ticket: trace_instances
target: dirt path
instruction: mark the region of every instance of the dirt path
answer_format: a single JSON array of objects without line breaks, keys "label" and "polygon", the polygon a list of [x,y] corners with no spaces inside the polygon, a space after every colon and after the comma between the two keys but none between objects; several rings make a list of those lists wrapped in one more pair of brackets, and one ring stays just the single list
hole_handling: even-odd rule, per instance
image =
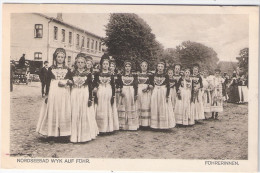
[{"label": "dirt path", "polygon": [[248,159],[248,154],[247,150],[248,146],[248,114],[247,105],[225,104],[224,113],[220,114],[220,120],[206,120],[192,127],[182,128],[175,128],[171,130],[156,130],[144,129],[133,132],[127,131],[120,131],[106,135],[99,136],[94,140],[86,143],[74,144],[70,143],[68,138],[60,138],[55,141],[51,141],[41,136],[35,132],[36,125],[43,100],[40,91],[40,83],[32,83],[28,85],[15,85],[14,90],[11,94],[11,149],[10,153],[14,156],[43,157],[63,157],[94,158],[140,158],[195,159]]}]

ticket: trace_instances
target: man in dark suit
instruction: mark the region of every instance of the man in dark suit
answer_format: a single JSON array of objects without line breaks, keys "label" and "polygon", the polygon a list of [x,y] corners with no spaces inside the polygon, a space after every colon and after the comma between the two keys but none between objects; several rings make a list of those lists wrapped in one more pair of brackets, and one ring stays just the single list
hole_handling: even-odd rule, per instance
[{"label": "man in dark suit", "polygon": [[[40,69],[40,74],[39,76],[41,81],[42,87],[42,96],[43,98],[45,94],[47,97],[49,90],[50,82],[48,78],[48,67],[49,69],[48,65],[48,61],[45,61],[44,63],[44,67],[42,67],[41,71]],[[44,92],[44,88],[46,87],[46,92]]]}]

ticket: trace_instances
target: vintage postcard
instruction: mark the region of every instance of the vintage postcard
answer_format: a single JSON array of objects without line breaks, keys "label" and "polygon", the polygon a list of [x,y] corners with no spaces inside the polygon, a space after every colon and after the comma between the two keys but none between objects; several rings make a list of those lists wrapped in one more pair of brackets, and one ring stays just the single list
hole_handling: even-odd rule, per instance
[{"label": "vintage postcard", "polygon": [[163,5],[109,5],[71,4],[3,4],[2,21],[2,109],[1,168],[12,169],[45,169],[131,171],[158,171],[257,172],[258,154],[258,86],[259,28],[259,6],[185,6]]}]

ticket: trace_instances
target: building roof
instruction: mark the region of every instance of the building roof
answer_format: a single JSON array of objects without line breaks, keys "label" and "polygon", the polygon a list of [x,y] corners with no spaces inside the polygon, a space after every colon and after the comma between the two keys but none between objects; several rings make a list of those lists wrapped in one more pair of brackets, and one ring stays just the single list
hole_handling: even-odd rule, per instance
[{"label": "building roof", "polygon": [[53,21],[60,24],[73,28],[85,33],[98,38],[101,39],[102,39],[102,37],[97,35],[93,33],[88,31],[81,28],[65,22],[63,21],[58,20],[57,18],[51,17],[48,16],[40,13],[32,13],[38,15]]}]

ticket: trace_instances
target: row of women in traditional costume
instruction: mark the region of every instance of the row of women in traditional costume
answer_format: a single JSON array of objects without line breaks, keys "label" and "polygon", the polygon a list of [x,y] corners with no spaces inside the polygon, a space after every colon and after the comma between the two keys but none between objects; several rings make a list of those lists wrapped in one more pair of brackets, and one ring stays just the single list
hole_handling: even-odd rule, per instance
[{"label": "row of women in traditional costume", "polygon": [[92,65],[92,59],[80,53],[76,58],[75,64],[75,68],[72,72],[65,64],[66,52],[63,48],[57,48],[54,54],[54,65],[48,69],[48,77],[51,81],[49,93],[41,109],[36,131],[43,135],[56,137],[61,136],[70,136],[71,142],[83,142],[95,139],[99,133],[111,132],[119,129],[126,130],[137,130],[140,125],[165,129],[175,127],[175,118],[171,103],[169,99],[169,81],[167,76],[164,72],[164,64],[158,64],[158,71],[155,76],[149,75],[147,70],[148,66],[148,62],[143,62],[142,65],[145,70],[137,76],[131,73],[131,62],[125,62],[125,69],[124,74],[118,75],[110,71],[109,67],[113,64],[108,58],[102,58],[100,63],[101,65],[101,72],[93,74],[91,70]]},{"label": "row of women in traditional costume", "polygon": [[[156,129],[169,129],[175,127],[176,124],[193,125],[196,120],[204,119],[203,103],[201,98],[204,94],[201,90],[203,86],[202,80],[198,73],[198,69],[194,68],[192,78],[190,75],[190,70],[186,69],[183,77],[179,75],[175,69],[174,81],[165,71],[165,62],[158,62],[155,74],[148,73],[148,63],[145,61],[141,62],[141,72],[137,74],[132,74],[132,64],[129,60],[124,63],[124,73],[119,75],[114,70],[116,64],[107,57],[103,57],[100,62],[101,70],[97,73],[92,74],[92,58],[80,53],[76,58],[73,72],[65,65],[66,51],[59,47],[54,54],[54,65],[48,69],[48,76],[51,80],[49,95],[41,109],[36,131],[43,135],[56,137],[61,136],[70,136],[71,142],[83,142],[95,139],[99,133],[103,133],[112,132],[118,130],[136,130],[141,126],[147,126]],[[215,78],[214,82],[215,90],[213,96],[219,96],[217,78]],[[211,103],[211,108],[222,106],[218,101]]]},{"label": "row of women in traditional costume", "polygon": [[203,76],[200,76],[199,69],[199,65],[194,65],[192,69],[187,68],[183,71],[181,71],[181,65],[176,64],[174,69],[168,69],[168,74],[170,79],[171,93],[171,98],[176,118],[176,124],[185,125],[193,125],[197,122],[202,120],[206,118],[206,115],[212,113],[212,118],[218,119],[218,113],[223,111],[222,86],[223,80],[220,74],[220,70],[216,68],[216,72],[214,76],[208,76],[206,70]]}]

